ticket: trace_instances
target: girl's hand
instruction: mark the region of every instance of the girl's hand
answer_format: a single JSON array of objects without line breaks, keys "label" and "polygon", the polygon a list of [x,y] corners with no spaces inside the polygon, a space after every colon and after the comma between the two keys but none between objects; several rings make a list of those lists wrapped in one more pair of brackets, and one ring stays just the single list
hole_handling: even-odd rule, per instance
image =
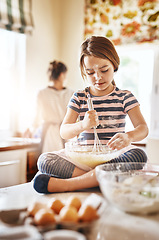
[{"label": "girl's hand", "polygon": [[82,119],[82,124],[83,130],[87,130],[93,128],[93,127],[97,127],[99,124],[98,116],[96,111],[94,110],[90,110],[92,111],[87,111],[85,115],[83,121]]},{"label": "girl's hand", "polygon": [[116,149],[119,150],[130,145],[131,144],[131,140],[128,134],[126,133],[118,133],[116,134],[109,140],[108,145],[112,150]]}]

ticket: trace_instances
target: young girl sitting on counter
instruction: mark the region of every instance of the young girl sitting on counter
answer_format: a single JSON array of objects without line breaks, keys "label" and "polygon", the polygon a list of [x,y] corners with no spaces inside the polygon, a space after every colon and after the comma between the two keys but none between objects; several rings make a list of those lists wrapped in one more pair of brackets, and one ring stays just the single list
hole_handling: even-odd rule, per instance
[{"label": "young girl sitting on counter", "polygon": [[[77,136],[81,137],[89,144],[93,143],[94,137],[93,128],[96,128],[97,133],[101,143],[106,145],[113,150],[116,149],[124,149],[121,155],[109,161],[109,163],[124,162],[139,162],[146,163],[147,159],[145,152],[141,149],[131,145],[132,142],[139,141],[145,138],[148,134],[148,127],[140,110],[139,103],[133,94],[127,90],[122,90],[117,87],[114,81],[114,74],[118,69],[120,61],[119,57],[113,44],[108,38],[100,36],[92,36],[84,41],[81,46],[80,66],[82,77],[88,81],[89,85],[86,89],[75,92],[70,100],[65,117],[61,126],[60,132],[63,139],[70,139]],[[34,178],[34,187],[37,192],[42,193],[46,193],[71,191],[98,186],[98,183],[94,169],[87,171],[78,167],[69,160],[64,153],[61,157],[57,152],[51,152],[47,153],[43,153],[38,160],[38,168],[41,173]],[[134,127],[132,131],[125,132],[125,120],[127,113]],[[87,97],[88,92],[92,100],[95,110],[88,110]]]}]

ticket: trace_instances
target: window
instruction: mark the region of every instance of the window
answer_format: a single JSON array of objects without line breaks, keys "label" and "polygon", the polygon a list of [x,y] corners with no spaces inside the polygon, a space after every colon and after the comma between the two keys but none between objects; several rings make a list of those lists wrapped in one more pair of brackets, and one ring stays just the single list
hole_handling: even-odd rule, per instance
[{"label": "window", "polygon": [[[152,44],[150,45],[145,45],[117,46],[116,48],[120,57],[121,62],[120,65],[118,72],[116,73],[115,80],[116,83],[119,88],[124,89],[130,90],[135,96],[139,102],[140,104],[141,111],[148,125],[148,126],[150,130],[151,114],[151,99],[153,79],[154,63],[154,55],[155,51]],[[130,120],[129,117],[126,120],[126,131],[132,129],[132,125]]]},{"label": "window", "polygon": [[21,104],[23,101],[25,81],[25,57],[26,59],[25,53],[26,51],[25,47],[26,43],[26,35],[0,29],[0,87],[0,107],[1,111],[0,124],[0,139],[4,139],[5,137],[12,136],[18,131],[19,127],[19,122],[21,111]]}]

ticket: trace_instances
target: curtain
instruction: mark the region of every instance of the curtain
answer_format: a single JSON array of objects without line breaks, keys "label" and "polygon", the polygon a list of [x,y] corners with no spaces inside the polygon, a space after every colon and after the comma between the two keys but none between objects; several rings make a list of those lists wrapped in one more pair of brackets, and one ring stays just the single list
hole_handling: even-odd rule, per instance
[{"label": "curtain", "polygon": [[111,39],[114,43],[116,45],[131,43],[152,42],[159,42],[159,0],[85,0],[85,26],[84,39],[92,35],[100,35],[105,36]]},{"label": "curtain", "polygon": [[32,1],[30,0],[0,0],[0,28],[4,28],[5,29],[22,33],[31,33],[33,29],[32,9]]}]

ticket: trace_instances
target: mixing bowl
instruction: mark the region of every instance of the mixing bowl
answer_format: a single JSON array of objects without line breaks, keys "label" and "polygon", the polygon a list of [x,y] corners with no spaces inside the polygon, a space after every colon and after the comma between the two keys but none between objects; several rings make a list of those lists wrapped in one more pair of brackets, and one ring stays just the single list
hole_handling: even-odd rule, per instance
[{"label": "mixing bowl", "polygon": [[88,145],[82,144],[79,142],[70,142],[72,141],[65,143],[65,152],[68,158],[69,156],[70,160],[81,167],[86,166],[88,167],[88,171],[91,168],[95,168],[97,165],[102,164],[120,155],[120,151],[118,150],[113,150],[109,149],[106,145],[102,145],[102,147],[100,147],[100,151],[94,150],[94,145]]},{"label": "mixing bowl", "polygon": [[148,164],[133,162],[135,163],[120,163],[104,164],[96,167],[96,173],[97,179],[99,183],[100,188],[106,200],[112,205],[123,211],[127,212],[136,213],[141,213],[145,214],[150,213],[154,213],[159,211],[159,166],[154,164]]}]

